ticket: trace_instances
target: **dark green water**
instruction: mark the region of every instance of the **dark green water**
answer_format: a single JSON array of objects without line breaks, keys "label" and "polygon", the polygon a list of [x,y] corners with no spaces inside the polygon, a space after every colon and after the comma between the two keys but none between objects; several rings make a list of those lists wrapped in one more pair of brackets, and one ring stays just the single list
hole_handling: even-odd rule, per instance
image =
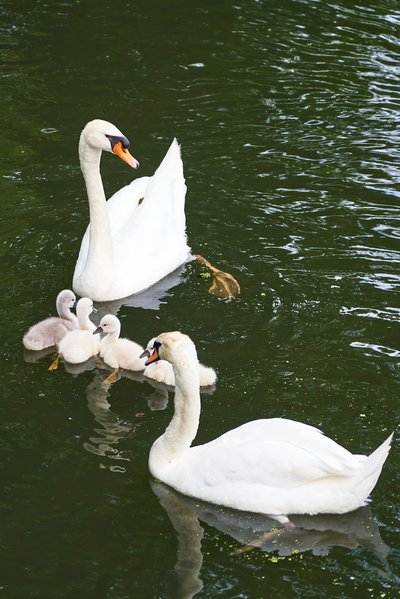
[{"label": "dark green water", "polygon": [[[398,434],[368,509],[341,518],[315,519],[305,524],[299,544],[266,545],[264,551],[236,552],[253,538],[259,522],[238,521],[238,514],[213,513],[168,494],[148,478],[147,455],[153,440],[162,433],[172,414],[172,404],[146,383],[125,378],[109,389],[100,386],[101,372],[47,372],[51,355],[34,362],[25,357],[20,339],[28,326],[53,312],[57,291],[70,286],[80,240],[88,220],[87,203],[77,157],[77,138],[86,121],[98,117],[113,121],[129,138],[144,175],[152,173],[175,135],[182,145],[188,191],[186,209],[190,246],[241,281],[242,296],[229,303],[211,297],[196,265],[190,264],[156,310],[121,306],[123,334],[142,343],[163,330],[182,329],[195,339],[200,359],[218,369],[217,391],[203,397],[200,443],[250,419],[273,416],[291,417],[317,426],[353,452],[368,453],[380,443],[399,423],[399,194],[400,4],[393,0],[324,2],[316,0],[254,1],[75,1],[0,0],[2,57],[1,96],[2,380],[0,415],[1,528],[0,598],[151,598],[212,597],[251,599],[304,597],[383,598],[399,596],[399,447]],[[101,169],[108,196],[131,180],[132,173],[119,161],[105,155]]]}]

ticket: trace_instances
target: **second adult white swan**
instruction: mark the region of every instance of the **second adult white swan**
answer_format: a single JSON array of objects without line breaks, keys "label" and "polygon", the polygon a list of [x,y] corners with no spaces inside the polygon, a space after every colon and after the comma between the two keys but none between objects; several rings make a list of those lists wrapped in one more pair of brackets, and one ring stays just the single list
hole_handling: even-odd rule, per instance
[{"label": "second adult white swan", "polygon": [[[96,301],[109,301],[123,298],[146,289],[170,273],[187,260],[189,252],[185,230],[185,214],[184,210],[186,189],[179,146],[175,138],[162,162],[152,177],[141,177],[118,191],[106,202],[100,171],[101,151],[115,153],[131,167],[136,168],[140,165],[128,151],[129,141],[116,127],[107,121],[96,119],[86,125],[80,136],[79,151],[80,163],[86,186],[89,204],[90,223],[83,238],[73,278],[73,289],[80,296],[87,296]],[[162,239],[162,253],[157,246],[157,239]]]},{"label": "second adult white swan", "polygon": [[191,446],[198,429],[200,413],[199,372],[195,346],[188,336],[178,332],[159,334],[154,343],[153,352],[145,364],[164,358],[173,364],[176,382],[174,415],[164,434],[155,441],[150,451],[149,468],[153,476],[184,494],[212,503],[246,511],[268,514],[281,522],[289,525],[288,514],[347,513],[365,504],[378,479],[389,450],[392,435],[370,455],[354,455],[313,427],[296,421],[280,418],[255,420],[238,427],[203,445]]}]

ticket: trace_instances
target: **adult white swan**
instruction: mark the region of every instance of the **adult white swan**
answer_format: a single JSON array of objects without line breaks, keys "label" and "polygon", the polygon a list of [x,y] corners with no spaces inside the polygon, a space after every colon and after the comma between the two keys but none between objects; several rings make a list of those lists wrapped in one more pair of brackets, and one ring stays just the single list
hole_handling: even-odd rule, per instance
[{"label": "adult white swan", "polygon": [[[109,301],[123,298],[146,289],[170,273],[187,260],[189,253],[185,230],[185,214],[184,209],[186,189],[179,146],[175,138],[162,162],[152,177],[143,177],[122,188],[106,201],[100,170],[101,151],[113,152],[132,167],[137,168],[139,164],[128,151],[129,141],[116,127],[107,121],[97,119],[88,123],[81,133],[79,145],[80,163],[86,186],[89,204],[90,223],[83,238],[73,278],[73,289],[80,296],[87,296],[96,301]],[[158,246],[158,240],[162,240],[162,252]]]},{"label": "adult white swan", "polygon": [[195,346],[188,336],[178,332],[160,334],[154,342],[153,351],[146,364],[162,358],[172,363],[176,377],[175,410],[172,420],[163,435],[155,441],[150,451],[149,466],[152,475],[184,494],[216,504],[247,511],[267,514],[290,526],[287,515],[294,514],[347,513],[365,504],[378,479],[389,450],[392,435],[369,456],[352,454],[312,426],[282,418],[255,420],[238,427],[203,445],[190,447],[198,429],[200,413],[199,372]]}]

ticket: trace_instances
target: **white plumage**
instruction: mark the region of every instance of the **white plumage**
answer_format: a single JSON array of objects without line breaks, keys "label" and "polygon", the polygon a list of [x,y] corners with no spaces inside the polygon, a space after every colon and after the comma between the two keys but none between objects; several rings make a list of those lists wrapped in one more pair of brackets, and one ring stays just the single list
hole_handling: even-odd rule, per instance
[{"label": "white plumage", "polygon": [[[189,253],[185,230],[185,214],[184,210],[186,189],[179,145],[175,138],[162,162],[152,177],[144,177],[137,179],[117,192],[106,202],[100,171],[100,160],[102,151],[117,153],[129,165],[136,168],[139,163],[128,153],[129,142],[115,126],[105,121],[97,119],[88,123],[82,131],[79,144],[80,163],[86,186],[90,212],[90,224],[83,238],[73,278],[73,289],[81,296],[86,295],[97,301],[108,301],[123,298],[146,289],[170,273],[187,260]],[[156,243],[149,245],[149,240],[162,239],[162,253]]]},{"label": "white plumage", "polygon": [[116,381],[116,375],[119,369],[124,369],[132,371],[142,371],[145,366],[145,360],[139,357],[143,351],[142,346],[128,339],[119,337],[121,328],[121,324],[118,318],[110,314],[103,316],[98,327],[95,331],[97,333],[104,332],[108,334],[100,342],[100,356],[107,365],[114,369],[113,373],[103,382],[107,383]]},{"label": "white plumage", "polygon": [[228,432],[204,445],[190,447],[199,426],[200,408],[199,379],[195,346],[189,337],[178,332],[161,334],[155,341],[153,354],[148,361],[156,360],[157,356],[172,363],[176,377],[175,410],[173,418],[165,432],[152,446],[149,458],[149,467],[153,476],[183,493],[212,503],[247,511],[267,514],[287,523],[289,514],[346,513],[365,504],[377,481],[389,451],[392,435],[369,456],[352,454],[315,428],[295,421],[279,418],[252,421]]},{"label": "white plumage", "polygon": [[71,308],[75,305],[76,298],[74,293],[70,290],[65,289],[58,294],[56,300],[56,308],[58,317],[49,317],[32,326],[23,337],[23,343],[26,349],[38,351],[56,345],[69,331],[78,328],[78,321],[76,316],[71,312]]},{"label": "white plumage", "polygon": [[78,301],[76,310],[79,324],[79,329],[71,331],[62,339],[58,345],[58,351],[65,361],[74,364],[79,364],[98,354],[100,345],[100,335],[93,335],[93,332],[96,327],[92,322],[89,317],[94,310],[93,303],[90,298],[84,297]]},{"label": "white plumage", "polygon": [[[173,367],[171,363],[165,360],[160,360],[147,366],[146,366],[143,375],[160,383],[170,386],[175,386],[175,377]],[[199,383],[201,387],[207,387],[212,386],[216,383],[217,377],[215,370],[211,367],[206,366],[198,362],[199,376]],[[147,345],[147,350],[149,351],[153,346],[155,338],[152,338]]]}]

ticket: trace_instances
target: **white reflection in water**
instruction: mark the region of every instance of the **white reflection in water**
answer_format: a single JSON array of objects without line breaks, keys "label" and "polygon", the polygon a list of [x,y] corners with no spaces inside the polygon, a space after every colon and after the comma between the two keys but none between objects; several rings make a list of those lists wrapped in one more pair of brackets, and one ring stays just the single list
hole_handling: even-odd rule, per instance
[{"label": "white reflection in water", "polygon": [[254,514],[232,510],[186,497],[163,484],[152,480],[151,485],[153,490],[167,514],[177,534],[178,545],[175,569],[177,588],[174,594],[175,599],[190,599],[202,590],[203,584],[200,575],[203,559],[201,544],[204,534],[200,521],[204,522],[236,540],[242,546],[229,554],[233,557],[254,550],[277,554],[283,557],[309,551],[318,556],[327,555],[332,547],[342,547],[354,550],[359,547],[363,547],[376,555],[380,560],[382,567],[376,567],[376,574],[384,578],[390,575],[387,559],[390,549],[381,538],[378,526],[374,521],[369,506],[344,515],[325,515],[309,516],[295,515],[290,518],[296,527],[292,530],[287,530],[275,521],[263,515]]},{"label": "white reflection in water", "polygon": [[96,302],[96,308],[98,312],[96,315],[96,320],[100,321],[105,314],[112,314],[117,315],[122,306],[135,308],[139,308],[151,310],[159,310],[162,305],[167,303],[167,299],[171,295],[170,290],[184,281],[187,266],[189,259],[187,262],[149,288],[144,291],[122,299],[108,302]]},{"label": "white reflection in water", "polygon": [[[96,435],[92,435],[83,445],[88,452],[101,457],[105,457],[114,460],[120,460],[129,461],[133,456],[133,451],[119,450],[118,445],[122,439],[131,438],[142,424],[144,415],[141,411],[135,415],[135,420],[125,421],[117,414],[112,411],[108,398],[113,387],[118,384],[118,381],[112,385],[103,383],[107,375],[104,370],[97,369],[92,382],[88,385],[86,393],[89,408],[100,428],[93,429]],[[175,388],[145,377],[141,372],[121,371],[118,376],[118,380],[122,378],[127,378],[138,383],[144,383],[152,390],[146,396],[148,408],[152,411],[164,410],[168,404],[169,394]],[[100,462],[100,468],[106,468],[114,472],[125,472],[125,468]],[[209,395],[215,391],[215,385],[207,388],[202,388],[201,393]],[[104,364],[103,368],[108,370]]]},{"label": "white reflection in water", "polygon": [[[114,460],[129,460],[131,457],[131,452],[123,451],[118,450],[117,445],[123,439],[132,436],[141,425],[143,420],[135,422],[125,422],[116,414],[111,411],[108,399],[111,385],[103,384],[105,376],[103,371],[96,371],[93,381],[87,386],[87,397],[89,410],[91,411],[100,427],[94,429],[95,435],[91,436],[88,441],[83,444],[84,448],[89,452],[95,455],[108,458]],[[126,472],[124,467],[100,463],[100,467],[109,469],[114,472]],[[144,414],[138,414],[138,418]]]}]

